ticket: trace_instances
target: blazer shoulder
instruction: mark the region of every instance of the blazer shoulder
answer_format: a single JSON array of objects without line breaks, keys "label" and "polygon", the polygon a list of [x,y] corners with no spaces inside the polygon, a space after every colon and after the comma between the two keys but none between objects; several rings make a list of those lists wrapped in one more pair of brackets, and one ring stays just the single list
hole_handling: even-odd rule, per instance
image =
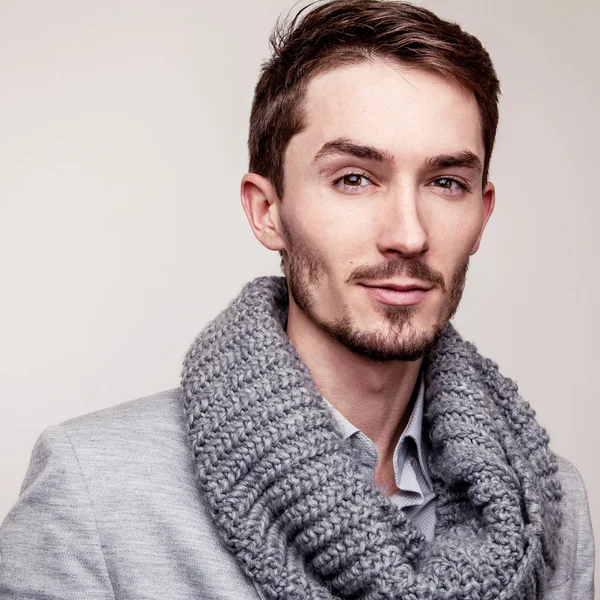
[{"label": "blazer shoulder", "polygon": [[120,404],[71,419],[49,428],[39,437],[47,440],[61,438],[68,442],[84,473],[91,481],[112,479],[130,473],[142,474],[152,470],[159,471],[165,476],[176,471],[187,478],[192,469],[192,455],[187,437],[184,411],[180,396],[180,390],[176,388]]},{"label": "blazer shoulder", "polygon": [[180,388],[174,388],[125,402],[69,419],[53,427],[61,430],[69,435],[77,437],[101,432],[106,435],[114,434],[119,435],[126,433],[136,435],[141,428],[147,431],[149,427],[162,432],[175,429],[180,429],[183,417],[183,408],[180,397],[181,392]]},{"label": "blazer shoulder", "polygon": [[552,600],[567,597],[575,597],[579,600],[592,600],[594,592],[594,576],[595,554],[593,533],[586,489],[582,476],[574,465],[568,460],[561,456],[557,456],[558,471],[557,475],[562,488],[563,496],[561,502],[563,520],[560,532],[561,543],[555,572],[544,600]]}]

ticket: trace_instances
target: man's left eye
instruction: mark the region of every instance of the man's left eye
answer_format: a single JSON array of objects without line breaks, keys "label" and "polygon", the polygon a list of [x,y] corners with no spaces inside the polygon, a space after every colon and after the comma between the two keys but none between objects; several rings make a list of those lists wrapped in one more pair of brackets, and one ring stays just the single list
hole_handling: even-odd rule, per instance
[{"label": "man's left eye", "polygon": [[438,187],[445,189],[451,190],[464,189],[464,187],[461,183],[456,180],[452,178],[446,177],[438,178],[432,182]]}]

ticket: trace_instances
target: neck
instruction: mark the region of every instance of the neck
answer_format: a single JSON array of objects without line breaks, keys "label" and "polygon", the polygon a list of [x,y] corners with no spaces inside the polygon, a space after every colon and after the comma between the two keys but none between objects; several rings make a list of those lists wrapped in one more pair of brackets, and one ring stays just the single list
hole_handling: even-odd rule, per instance
[{"label": "neck", "polygon": [[287,334],[303,362],[307,365],[319,392],[347,419],[373,441],[377,448],[382,464],[391,463],[396,444],[409,419],[411,407],[411,401],[421,365],[422,359],[414,361],[377,361],[356,354],[335,340],[318,326],[290,299],[287,328]]}]

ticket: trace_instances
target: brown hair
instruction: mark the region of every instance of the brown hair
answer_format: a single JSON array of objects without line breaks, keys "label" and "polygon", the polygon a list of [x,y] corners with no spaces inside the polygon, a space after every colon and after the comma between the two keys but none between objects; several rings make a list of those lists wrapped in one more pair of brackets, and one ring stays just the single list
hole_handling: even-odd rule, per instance
[{"label": "brown hair", "polygon": [[278,21],[270,38],[272,57],[263,64],[260,77],[255,89],[250,119],[249,147],[249,170],[269,178],[279,198],[283,198],[283,161],[286,148],[291,138],[304,129],[303,100],[311,77],[340,66],[377,58],[392,59],[428,70],[454,80],[474,94],[480,110],[485,152],[483,182],[487,181],[490,160],[497,128],[500,86],[490,56],[477,38],[463,31],[459,25],[443,20],[430,11],[405,2],[382,0],[330,0],[324,3],[314,2],[303,8],[287,23]]}]

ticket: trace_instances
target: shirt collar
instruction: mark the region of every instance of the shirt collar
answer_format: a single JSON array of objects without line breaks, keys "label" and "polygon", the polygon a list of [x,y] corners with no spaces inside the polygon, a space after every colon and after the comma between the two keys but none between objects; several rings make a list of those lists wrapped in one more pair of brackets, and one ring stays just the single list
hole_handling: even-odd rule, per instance
[{"label": "shirt collar", "polygon": [[357,427],[352,424],[336,407],[325,398],[324,399],[329,406],[332,410],[337,424],[341,430],[344,441],[360,431]]},{"label": "shirt collar", "polygon": [[416,387],[417,393],[411,415],[405,429],[400,438],[399,442],[402,442],[406,438],[412,438],[418,449],[422,444],[422,425],[424,405],[424,394],[425,390],[424,383],[424,379],[420,371]]},{"label": "shirt collar", "polygon": [[[404,465],[409,449],[409,440],[413,440],[415,447],[421,471],[428,485],[431,486],[427,465],[428,453],[427,445],[423,440],[423,433],[422,428],[423,422],[425,387],[424,378],[421,369],[415,388],[417,392],[413,408],[408,423],[397,444],[394,455],[394,471],[397,477],[402,473]],[[359,429],[354,425],[324,397],[327,404],[332,408],[334,416],[345,440],[360,433]]]},{"label": "shirt collar", "polygon": [[397,474],[402,472],[405,460],[410,449],[410,442],[407,440],[412,440],[415,446],[420,469],[428,485],[431,486],[427,464],[428,458],[428,444],[424,443],[423,434],[423,421],[425,388],[424,377],[421,369],[416,386],[417,393],[412,411],[409,420],[405,429],[401,435],[395,450],[394,457],[394,470]]}]

